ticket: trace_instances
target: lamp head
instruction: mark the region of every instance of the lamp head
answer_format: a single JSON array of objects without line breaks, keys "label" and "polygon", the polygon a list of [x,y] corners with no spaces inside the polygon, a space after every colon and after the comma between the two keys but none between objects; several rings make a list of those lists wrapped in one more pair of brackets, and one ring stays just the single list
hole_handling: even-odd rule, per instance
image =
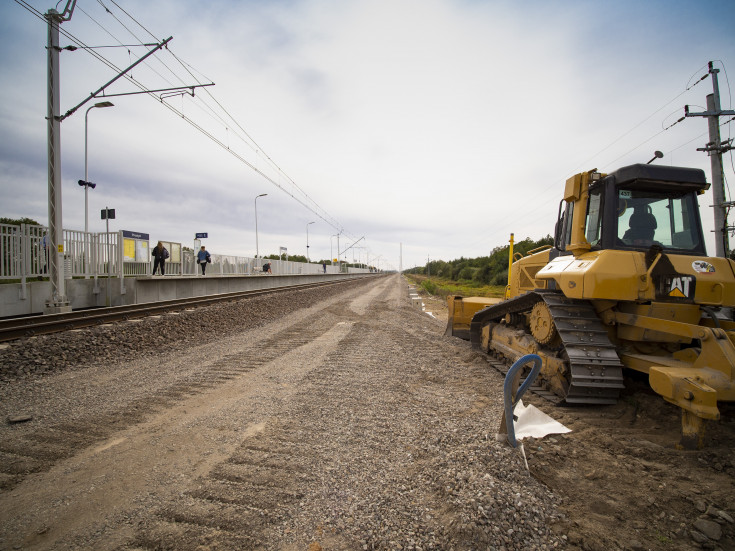
[{"label": "lamp head", "polygon": [[95,104],[94,103],[94,107],[99,108],[113,107],[115,105],[111,102],[107,101],[102,101],[104,102],[99,102]]},{"label": "lamp head", "polygon": [[664,154],[660,151],[656,150],[654,153],[654,157],[645,164],[650,164],[657,159],[663,158],[664,156]]}]

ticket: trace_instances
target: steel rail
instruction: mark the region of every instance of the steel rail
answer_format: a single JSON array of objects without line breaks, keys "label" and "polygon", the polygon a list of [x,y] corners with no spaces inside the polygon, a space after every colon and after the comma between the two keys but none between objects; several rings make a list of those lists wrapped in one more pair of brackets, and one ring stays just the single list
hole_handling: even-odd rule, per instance
[{"label": "steel rail", "polygon": [[254,297],[265,294],[336,285],[364,278],[351,278],[344,280],[312,283],[212,295],[182,299],[176,299],[157,302],[84,310],[67,313],[51,314],[0,320],[0,343],[27,337],[64,331],[154,315],[194,307]]}]

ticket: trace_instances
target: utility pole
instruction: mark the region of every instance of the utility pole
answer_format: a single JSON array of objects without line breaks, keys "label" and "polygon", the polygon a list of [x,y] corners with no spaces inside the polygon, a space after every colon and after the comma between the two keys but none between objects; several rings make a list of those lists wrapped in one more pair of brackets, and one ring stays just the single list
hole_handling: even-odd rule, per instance
[{"label": "utility pole", "polygon": [[707,106],[707,111],[698,113],[689,113],[689,105],[685,106],[685,117],[699,116],[707,117],[709,130],[709,141],[704,148],[697,148],[697,150],[707,152],[711,161],[711,177],[713,190],[716,257],[727,257],[729,253],[729,242],[727,216],[727,208],[734,204],[725,202],[724,187],[724,176],[722,162],[722,153],[732,149],[730,141],[722,142],[720,138],[719,115],[735,115],[735,111],[722,111],[721,108],[717,74],[719,73],[719,69],[715,69],[711,60],[708,65],[713,85],[713,93],[706,96]]},{"label": "utility pole", "polygon": [[[166,39],[77,105],[62,115],[60,108],[60,67],[59,56],[61,49],[59,45],[59,24],[71,20],[77,0],[67,0],[64,10],[61,14],[51,7],[44,16],[48,24],[47,57],[47,112],[48,156],[48,211],[49,223],[48,240],[52,249],[49,253],[49,277],[51,284],[51,295],[45,304],[44,313],[51,314],[71,311],[71,306],[66,294],[63,269],[65,253],[64,249],[62,207],[60,123],[135,66],[167,44],[172,37]],[[138,93],[149,93],[155,90],[146,90]],[[192,89],[198,85],[185,87]]]},{"label": "utility pole", "polygon": [[61,189],[60,101],[59,26],[62,22],[70,21],[77,0],[67,0],[64,11],[60,14],[52,7],[44,16],[48,23],[47,50],[47,116],[48,156],[48,213],[49,223],[48,238],[51,248],[48,255],[49,277],[51,284],[51,297],[45,303],[44,313],[56,313],[72,311],[66,295],[63,269],[64,259]]}]

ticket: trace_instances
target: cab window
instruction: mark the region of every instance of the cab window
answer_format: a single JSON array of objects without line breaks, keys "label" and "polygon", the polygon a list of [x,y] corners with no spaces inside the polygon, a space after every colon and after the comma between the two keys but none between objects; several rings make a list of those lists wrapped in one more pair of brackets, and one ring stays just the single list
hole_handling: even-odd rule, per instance
[{"label": "cab window", "polygon": [[618,225],[617,236],[620,244],[636,248],[640,247],[647,248],[655,243],[667,249],[692,250],[699,246],[699,234],[696,222],[695,210],[698,206],[692,193],[686,193],[676,196],[666,193],[636,189],[618,189]]},{"label": "cab window", "polygon": [[591,191],[590,190],[588,205],[586,226],[585,237],[588,243],[594,248],[600,246],[601,235],[603,204],[603,189],[601,188]]}]

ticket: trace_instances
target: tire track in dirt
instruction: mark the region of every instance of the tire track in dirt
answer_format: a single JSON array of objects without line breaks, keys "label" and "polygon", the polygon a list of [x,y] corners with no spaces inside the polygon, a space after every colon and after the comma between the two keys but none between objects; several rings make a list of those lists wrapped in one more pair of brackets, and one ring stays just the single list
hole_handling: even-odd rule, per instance
[{"label": "tire track in dirt", "polygon": [[282,355],[289,349],[303,345],[326,329],[309,323],[311,331],[307,332],[301,327],[287,329],[265,341],[257,343],[241,351],[210,363],[202,363],[199,371],[193,376],[157,391],[151,395],[132,401],[123,408],[102,413],[95,412],[85,419],[80,419],[72,425],[68,423],[60,423],[41,428],[26,435],[19,442],[0,441],[0,478],[3,482],[2,490],[9,490],[22,481],[25,474],[46,471],[59,461],[71,457],[81,449],[107,438],[110,434],[141,422],[147,416],[172,406],[184,399],[209,390],[234,378],[254,370]]},{"label": "tire track in dirt", "polygon": [[[296,395],[296,403],[288,403],[262,432],[245,441],[230,457],[213,467],[209,473],[196,482],[196,488],[186,492],[158,510],[154,518],[141,527],[129,548],[141,550],[171,548],[185,550],[211,546],[227,548],[267,548],[277,531],[277,541],[283,538],[283,526],[294,514],[305,495],[303,490],[314,477],[313,467],[322,463],[326,447],[326,435],[291,420],[299,417],[300,400],[303,395],[313,397],[312,385],[308,385]],[[324,311],[333,319],[343,319],[335,327],[341,337],[328,343],[313,342],[310,348],[321,351],[319,355],[310,355],[308,360],[318,372],[335,362],[360,361],[360,357],[350,356],[363,338],[360,331],[352,330],[354,316],[364,314],[373,300],[389,292],[384,282],[345,304],[335,304]],[[289,339],[273,337],[273,349],[279,346],[288,348],[314,339],[301,327],[292,332]]]}]

